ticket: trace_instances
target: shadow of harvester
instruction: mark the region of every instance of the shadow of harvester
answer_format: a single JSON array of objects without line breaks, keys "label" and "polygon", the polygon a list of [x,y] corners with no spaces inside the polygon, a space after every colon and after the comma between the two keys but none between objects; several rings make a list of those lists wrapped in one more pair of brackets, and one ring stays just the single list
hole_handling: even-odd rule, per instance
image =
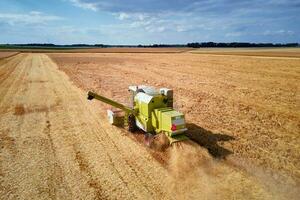
[{"label": "shadow of harvester", "polygon": [[218,142],[230,141],[236,139],[232,136],[231,136],[224,134],[218,133],[214,133],[199,126],[195,124],[191,123],[187,125],[188,130],[185,134],[192,140],[201,146],[207,149],[208,151],[213,157],[221,159],[233,153],[233,152],[219,145]]}]

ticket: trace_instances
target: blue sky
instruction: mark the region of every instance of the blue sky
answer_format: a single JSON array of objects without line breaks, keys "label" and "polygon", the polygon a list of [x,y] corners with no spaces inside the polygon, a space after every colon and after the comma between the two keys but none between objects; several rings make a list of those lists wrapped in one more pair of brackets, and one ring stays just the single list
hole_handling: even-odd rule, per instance
[{"label": "blue sky", "polygon": [[0,0],[0,43],[47,43],[66,44],[79,43],[128,44],[142,44],[165,43],[176,44],[181,43],[210,41],[219,42],[271,42],[275,43],[300,42],[300,0],[205,0],[38,0]]}]

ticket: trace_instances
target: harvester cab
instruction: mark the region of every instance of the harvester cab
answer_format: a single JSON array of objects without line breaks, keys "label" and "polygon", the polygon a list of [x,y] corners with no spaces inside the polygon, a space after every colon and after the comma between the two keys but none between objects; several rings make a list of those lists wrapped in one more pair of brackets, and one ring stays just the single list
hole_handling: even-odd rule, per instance
[{"label": "harvester cab", "polygon": [[[188,139],[183,133],[187,130],[186,126],[184,116],[183,114],[173,109],[173,90],[165,88],[161,88],[157,90],[153,87],[141,85],[139,86],[130,86],[129,90],[131,93],[131,105],[127,107],[119,103],[104,97],[92,92],[88,92],[88,99],[90,100],[94,98],[111,105],[124,111],[125,115],[124,119],[124,124],[128,126],[129,131],[133,132],[138,129],[140,129],[147,133],[155,134],[160,133],[165,133],[169,140],[171,144],[180,141]],[[118,118],[117,114],[119,111],[108,110],[108,117],[111,124],[117,124]]]}]

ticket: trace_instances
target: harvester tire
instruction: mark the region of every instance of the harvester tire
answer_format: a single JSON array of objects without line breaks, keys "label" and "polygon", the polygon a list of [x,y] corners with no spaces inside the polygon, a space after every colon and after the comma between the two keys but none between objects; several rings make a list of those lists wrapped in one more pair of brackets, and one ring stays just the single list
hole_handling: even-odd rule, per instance
[{"label": "harvester tire", "polygon": [[137,129],[135,117],[133,114],[129,114],[131,115],[128,115],[128,131],[133,132],[135,132]]}]

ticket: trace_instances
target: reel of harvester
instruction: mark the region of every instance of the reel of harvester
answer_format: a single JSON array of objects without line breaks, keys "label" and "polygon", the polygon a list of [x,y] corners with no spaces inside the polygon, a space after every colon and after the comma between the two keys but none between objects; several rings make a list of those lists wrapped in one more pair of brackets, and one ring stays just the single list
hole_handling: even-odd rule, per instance
[{"label": "reel of harvester", "polygon": [[[142,86],[130,86],[129,90],[131,93],[131,106],[126,106],[122,104],[110,99],[90,91],[88,93],[88,100],[96,99],[112,106],[119,109],[124,112],[123,119],[121,123],[125,128],[127,126],[129,131],[133,132],[139,129],[144,131],[145,133],[154,135],[160,133],[164,133],[168,137],[170,144],[180,141],[188,139],[184,134],[187,129],[185,123],[184,114],[181,113],[173,109],[173,90],[162,88],[158,90],[152,87],[146,86],[140,85]],[[114,125],[120,124],[120,118],[119,111],[107,110],[109,122]]]}]

